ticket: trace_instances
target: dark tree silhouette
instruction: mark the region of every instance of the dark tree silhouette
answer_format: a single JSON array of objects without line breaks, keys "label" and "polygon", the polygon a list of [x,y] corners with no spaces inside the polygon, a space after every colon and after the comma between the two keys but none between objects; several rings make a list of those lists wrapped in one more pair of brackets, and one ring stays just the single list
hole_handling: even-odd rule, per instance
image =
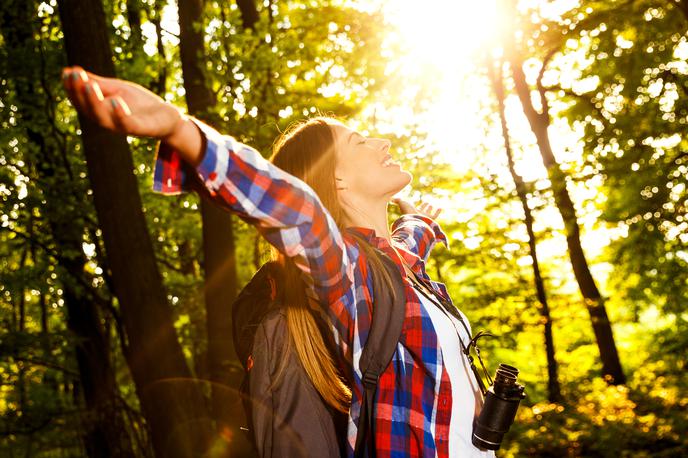
[{"label": "dark tree silhouette", "polygon": [[[602,374],[609,384],[625,384],[626,379],[622,369],[605,305],[591,272],[581,244],[580,231],[575,208],[567,188],[566,177],[554,155],[549,138],[548,129],[550,124],[549,103],[542,82],[542,78],[549,62],[557,50],[548,52],[542,60],[542,64],[536,84],[542,111],[536,109],[531,98],[531,89],[528,84],[523,69],[523,58],[517,44],[513,30],[503,33],[506,56],[510,64],[514,86],[531,129],[536,139],[537,145],[550,181],[555,204],[563,220],[569,256],[575,277],[590,317],[602,363]],[[517,17],[512,3],[504,1],[500,3]]]},{"label": "dark tree silhouette", "polygon": [[505,152],[507,156],[508,168],[514,182],[516,192],[524,212],[524,222],[528,235],[528,245],[533,267],[534,282],[538,301],[540,305],[540,311],[544,324],[544,334],[548,373],[548,401],[553,402],[560,402],[562,399],[557,367],[552,330],[552,324],[546,292],[540,268],[537,252],[537,241],[533,227],[533,216],[528,201],[526,186],[521,176],[516,172],[504,104],[505,97],[503,68],[503,62],[500,58],[496,63],[497,71],[495,72],[495,64],[488,61],[487,66],[493,90],[496,96]]},{"label": "dark tree silhouette", "polygon": [[[93,192],[95,206],[111,270],[115,293],[119,301],[123,324],[129,344],[127,359],[145,417],[150,428],[153,446],[157,456],[165,457],[199,456],[207,450],[212,437],[212,428],[201,389],[192,378],[174,329],[172,314],[156,263],[133,170],[133,160],[125,138],[101,128],[84,116],[79,115],[89,178]],[[105,76],[115,76],[102,2],[98,0],[60,0],[58,6],[63,28],[68,62]]]},{"label": "dark tree silhouette", "polygon": [[[34,36],[34,29],[37,4],[32,1],[12,3],[11,7],[4,8],[0,18],[0,29],[11,57],[8,75],[14,88],[20,116],[29,142],[28,147],[36,154],[27,161],[36,172],[42,192],[46,199],[44,212],[58,255],[57,260],[62,269],[58,270],[67,316],[67,327],[76,339],[75,351],[80,383],[88,412],[83,433],[83,441],[89,457],[101,457],[133,454],[119,402],[114,371],[112,365],[106,329],[102,326],[99,304],[103,300],[89,286],[84,268],[87,260],[82,247],[84,232],[84,215],[78,196],[73,195],[75,178],[70,172],[70,164],[61,160],[67,157],[64,143],[58,140],[53,129],[48,128],[54,121],[44,102],[48,96],[42,85],[48,75],[43,74],[42,55],[38,52]],[[24,329],[24,293],[20,299],[20,332]],[[26,257],[26,251],[22,259],[22,265]],[[21,28],[15,24],[25,24]]]}]

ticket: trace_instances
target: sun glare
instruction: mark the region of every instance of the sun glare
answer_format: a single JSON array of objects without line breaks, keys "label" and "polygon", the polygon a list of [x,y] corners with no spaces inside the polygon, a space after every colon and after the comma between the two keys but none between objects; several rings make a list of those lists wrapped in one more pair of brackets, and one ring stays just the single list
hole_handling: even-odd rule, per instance
[{"label": "sun glare", "polygon": [[434,98],[427,104],[429,108],[422,116],[422,122],[428,133],[428,149],[436,151],[445,159],[459,167],[465,166],[471,155],[481,148],[484,121],[479,113],[482,98],[488,95],[483,77],[478,75],[477,69],[483,66],[482,61],[493,46],[497,30],[498,17],[495,0],[488,0],[470,3],[447,0],[430,0],[421,3],[408,0],[394,0],[387,3],[386,17],[396,28],[396,43],[402,54],[400,66],[408,74],[423,75],[421,83],[430,88]]},{"label": "sun glare", "polygon": [[[498,123],[487,123],[488,118],[498,116],[489,105],[494,97],[484,73],[485,59],[499,52],[499,24],[504,20],[496,5],[496,0],[488,0],[468,3],[448,0],[430,0],[421,3],[408,0],[392,0],[387,3],[386,17],[395,27],[394,38],[401,55],[397,68],[406,75],[411,75],[431,90],[432,98],[423,112],[404,111],[406,119],[397,118],[390,122],[409,123],[410,116],[428,133],[426,149],[450,163],[459,174],[474,166],[483,173],[494,174],[503,186],[510,187],[512,179],[505,164],[502,133]],[[539,183],[538,186],[548,186],[547,176],[529,126],[517,97],[512,94],[506,100],[506,111],[518,172],[526,181]],[[445,208],[445,217],[466,221],[483,209],[481,199],[473,200],[465,194],[464,199],[440,198],[437,203]],[[553,142],[559,156],[568,150],[574,155],[580,154],[579,132],[574,132],[566,123],[552,122]],[[574,0],[559,0],[550,4],[537,4],[542,16],[556,16],[567,9]],[[597,254],[608,241],[609,236],[605,231],[595,230],[596,236],[587,239],[586,249]],[[538,215],[539,223],[547,227],[559,227],[562,219],[553,208]],[[554,242],[558,250],[549,250],[564,255],[566,247],[560,239]],[[577,188],[574,192],[577,199],[591,198]],[[539,69],[524,68],[528,76]]]},{"label": "sun glare", "polygon": [[[506,19],[498,8],[496,0],[488,0],[467,3],[448,0],[428,0],[421,5],[410,0],[394,0],[387,3],[386,17],[395,27],[394,37],[401,52],[399,66],[405,74],[415,75],[420,84],[431,89],[432,99],[425,105],[429,108],[422,113],[411,113],[428,133],[426,148],[431,152],[436,152],[459,171],[478,163],[492,163],[495,168],[490,170],[508,181],[512,180],[506,167],[501,167],[504,152],[502,135],[497,122],[490,126],[486,120],[497,116],[491,105],[494,97],[484,71],[486,64],[500,52],[500,26]],[[515,153],[518,173],[529,182],[546,178],[546,173],[532,140],[532,133],[516,96],[512,94],[506,101],[508,121],[512,143],[520,150]],[[557,126],[555,140],[564,145],[558,145],[561,150],[576,144],[577,135],[565,126]],[[560,0],[554,3],[558,7],[544,5],[547,15],[560,14],[560,10],[573,0]],[[530,77],[540,69],[525,67],[526,74]],[[495,155],[495,159],[485,158],[485,154]]]},{"label": "sun glare", "polygon": [[402,32],[402,39],[410,57],[420,64],[432,65],[448,73],[458,71],[472,59],[491,38],[495,29],[496,15],[495,0],[484,0],[476,2],[461,2],[454,0],[429,0],[420,3],[412,0],[396,0],[389,3],[387,16],[391,22],[397,25]]}]

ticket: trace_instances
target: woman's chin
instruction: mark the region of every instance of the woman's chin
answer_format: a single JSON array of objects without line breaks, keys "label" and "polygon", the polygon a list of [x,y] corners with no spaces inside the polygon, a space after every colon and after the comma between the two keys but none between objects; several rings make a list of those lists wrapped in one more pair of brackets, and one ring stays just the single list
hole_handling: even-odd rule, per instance
[{"label": "woman's chin", "polygon": [[399,192],[411,183],[413,179],[413,175],[409,172],[404,170],[401,170],[398,177],[396,177],[394,185],[390,186],[392,194],[393,195]]},{"label": "woman's chin", "polygon": [[401,173],[404,178],[402,179],[403,183],[403,184],[400,189],[402,189],[413,181],[413,177],[412,173],[405,170],[401,170]]},{"label": "woman's chin", "polygon": [[366,184],[362,184],[360,193],[363,195],[390,198],[399,192],[412,182],[413,177],[411,173],[404,170],[399,170],[395,173],[387,174],[383,176],[380,175],[376,177],[378,179],[370,179]]}]

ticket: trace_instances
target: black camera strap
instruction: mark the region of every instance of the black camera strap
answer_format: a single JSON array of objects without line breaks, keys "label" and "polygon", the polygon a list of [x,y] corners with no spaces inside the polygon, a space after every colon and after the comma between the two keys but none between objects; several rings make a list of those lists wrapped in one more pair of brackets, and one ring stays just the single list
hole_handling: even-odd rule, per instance
[{"label": "black camera strap", "polygon": [[[476,353],[484,374],[490,385],[493,383],[488,371],[480,355],[480,351],[476,341],[481,337],[493,335],[489,332],[479,331],[476,335],[471,337],[471,333],[464,319],[455,306],[437,294],[432,286],[428,284],[426,280],[420,277],[409,268],[408,270],[412,275],[407,276],[417,291],[437,307],[448,318],[455,330],[461,346],[461,351],[466,356],[483,396],[487,394],[487,388],[474,362],[474,357],[469,353],[472,346]],[[459,331],[456,327],[455,322],[451,317],[455,317],[462,325],[467,335],[470,339],[468,345],[464,344]]]}]

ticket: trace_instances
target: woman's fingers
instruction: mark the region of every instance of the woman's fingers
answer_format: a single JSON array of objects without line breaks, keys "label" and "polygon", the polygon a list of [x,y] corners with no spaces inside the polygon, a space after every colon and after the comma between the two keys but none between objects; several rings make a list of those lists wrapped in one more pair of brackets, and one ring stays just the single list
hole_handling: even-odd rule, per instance
[{"label": "woman's fingers", "polygon": [[114,78],[107,78],[87,72],[79,67],[66,67],[63,73],[63,83],[69,98],[76,109],[87,117],[105,128],[121,133],[138,136],[149,136],[158,138],[168,135],[177,126],[181,115],[173,105],[166,103],[163,99],[139,85],[131,82]]},{"label": "woman's fingers", "polygon": [[101,89],[103,94],[106,98],[111,96],[118,95],[122,95],[122,93],[125,89],[128,82],[114,78],[110,78],[98,75],[89,72],[85,72],[89,78],[89,79],[97,83]]},{"label": "woman's fingers", "polygon": [[417,212],[415,208],[409,203],[403,199],[397,197],[397,198],[392,199],[392,202],[398,206],[402,213],[403,214],[408,214],[415,213]]},{"label": "woman's fingers", "polygon": [[131,117],[131,111],[125,101],[121,96],[114,96],[107,101],[112,114],[112,120],[114,125],[118,131],[126,133],[134,131],[133,121]]},{"label": "woman's fingers", "polygon": [[416,213],[424,215],[429,217],[432,219],[436,219],[442,211],[442,209],[438,207],[437,208],[424,201],[419,202],[416,207],[403,199],[397,197],[391,200],[399,207],[403,214],[411,214]]},{"label": "woman's fingers", "polygon": [[420,202],[417,207],[419,212],[435,220],[439,215],[441,213],[442,209],[438,207],[437,208],[430,204],[426,202]]},{"label": "woman's fingers", "polygon": [[105,98],[98,84],[95,81],[91,80],[85,83],[83,91],[85,96],[86,113],[89,114],[92,119],[100,125],[111,130],[115,125],[111,108]]},{"label": "woman's fingers", "polygon": [[77,67],[68,70],[63,80],[66,91],[75,108],[91,116],[90,108],[84,88],[85,81],[88,81],[88,76],[84,70]]},{"label": "woman's fingers", "polygon": [[63,83],[69,97],[76,109],[80,111],[98,124],[105,128],[121,132],[128,132],[131,122],[129,118],[132,112],[122,97],[118,94],[121,88],[115,79],[101,77],[85,71],[79,67],[67,67],[63,73]]},{"label": "woman's fingers", "polygon": [[426,202],[422,201],[415,206],[411,204],[403,199],[399,198],[395,198],[391,200],[399,207],[403,214],[409,214],[418,213],[429,217],[433,219],[436,219],[442,211],[442,209],[438,207],[436,208]]}]

